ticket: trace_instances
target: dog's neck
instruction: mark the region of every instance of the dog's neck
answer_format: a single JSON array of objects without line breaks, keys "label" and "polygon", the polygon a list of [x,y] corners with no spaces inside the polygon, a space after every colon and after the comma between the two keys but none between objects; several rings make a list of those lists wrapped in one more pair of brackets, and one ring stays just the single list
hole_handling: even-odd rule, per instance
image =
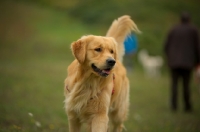
[{"label": "dog's neck", "polygon": [[[94,95],[98,92],[102,90],[105,86],[103,85],[107,84],[108,81],[111,81],[112,77],[111,79],[111,75],[107,76],[108,77],[103,77],[99,75],[94,74],[96,73],[90,72],[92,71],[88,69],[84,69],[81,65],[78,66],[79,70],[76,70],[80,72],[77,72],[76,81],[77,83],[78,81],[77,77],[78,79],[79,77],[79,82],[82,82],[83,83],[79,85],[84,85],[89,89],[95,93],[91,95]],[[80,80],[81,77],[81,81]]]}]

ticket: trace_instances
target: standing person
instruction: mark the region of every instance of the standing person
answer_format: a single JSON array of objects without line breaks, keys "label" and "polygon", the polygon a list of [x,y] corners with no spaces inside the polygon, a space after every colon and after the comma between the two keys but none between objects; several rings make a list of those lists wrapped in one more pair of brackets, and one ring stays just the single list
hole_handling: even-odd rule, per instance
[{"label": "standing person", "polygon": [[131,33],[133,34],[131,34],[128,36],[127,37],[124,42],[125,48],[125,54],[124,61],[125,67],[126,67],[128,71],[132,71],[133,67],[133,57],[136,53],[138,48],[137,39],[135,35],[136,34]]},{"label": "standing person", "polygon": [[194,67],[198,65],[199,64],[200,54],[199,37],[197,28],[192,25],[190,19],[190,17],[188,13],[182,13],[181,16],[181,23],[172,28],[167,37],[166,43],[164,48],[167,59],[167,62],[171,72],[171,109],[176,112],[177,106],[177,99],[178,91],[177,87],[179,79],[182,79],[183,87],[183,98],[185,107],[184,111],[188,112],[192,111],[192,106],[190,98],[190,85],[191,73]]}]

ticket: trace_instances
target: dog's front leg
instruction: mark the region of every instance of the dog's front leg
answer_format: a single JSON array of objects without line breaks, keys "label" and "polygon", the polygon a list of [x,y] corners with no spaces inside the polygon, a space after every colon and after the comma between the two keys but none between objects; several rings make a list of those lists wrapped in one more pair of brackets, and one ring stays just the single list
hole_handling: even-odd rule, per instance
[{"label": "dog's front leg", "polygon": [[109,119],[107,115],[105,114],[99,114],[95,115],[96,116],[92,119],[91,126],[91,132],[107,132],[108,127],[108,123]]},{"label": "dog's front leg", "polygon": [[79,120],[80,119],[74,118],[76,119],[69,119],[71,118],[68,119],[69,123],[69,132],[80,132],[81,124]]}]

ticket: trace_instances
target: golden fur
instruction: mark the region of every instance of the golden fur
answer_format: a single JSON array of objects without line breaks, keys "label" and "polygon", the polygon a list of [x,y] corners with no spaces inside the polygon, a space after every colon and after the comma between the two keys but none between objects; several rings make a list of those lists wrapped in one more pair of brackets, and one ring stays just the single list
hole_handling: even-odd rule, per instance
[{"label": "golden fur", "polygon": [[105,37],[101,36],[96,36],[92,35],[84,36],[75,42],[74,41],[71,45],[72,52],[76,59],[68,66],[68,75],[65,81],[65,107],[68,118],[70,132],[79,132],[82,123],[88,123],[89,131],[94,132],[108,132],[108,123],[110,118],[113,125],[113,132],[121,132],[123,127],[123,123],[126,119],[128,111],[129,103],[129,83],[128,79],[126,75],[126,70],[122,63],[122,58],[124,54],[124,50],[123,43],[126,36],[133,30],[139,32],[138,28],[130,18],[129,16],[123,16],[113,22]]}]

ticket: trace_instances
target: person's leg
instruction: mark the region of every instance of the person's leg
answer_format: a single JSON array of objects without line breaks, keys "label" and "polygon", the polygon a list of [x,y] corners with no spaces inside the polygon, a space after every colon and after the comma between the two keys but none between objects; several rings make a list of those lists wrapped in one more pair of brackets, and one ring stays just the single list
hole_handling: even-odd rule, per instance
[{"label": "person's leg", "polygon": [[190,96],[190,84],[191,74],[191,70],[187,69],[185,69],[185,71],[184,69],[182,73],[183,81],[183,98],[185,106],[185,111],[191,111],[191,107]]},{"label": "person's leg", "polygon": [[176,110],[177,108],[177,101],[178,91],[177,93],[178,89],[178,85],[179,73],[178,69],[171,69],[171,108],[172,110]]}]

